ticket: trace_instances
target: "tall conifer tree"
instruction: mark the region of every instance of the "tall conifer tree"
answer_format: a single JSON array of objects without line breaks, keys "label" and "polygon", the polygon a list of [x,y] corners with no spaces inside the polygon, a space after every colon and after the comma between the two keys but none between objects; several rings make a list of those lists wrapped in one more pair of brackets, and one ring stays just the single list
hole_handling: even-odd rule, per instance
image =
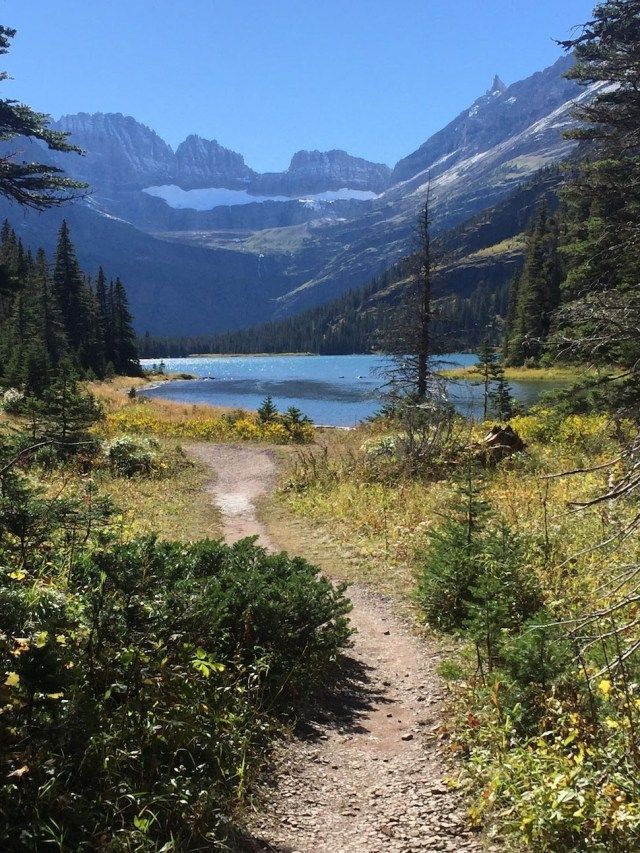
[{"label": "tall conifer tree", "polygon": [[112,308],[112,319],[114,350],[114,366],[117,372],[127,375],[136,375],[141,371],[137,353],[135,333],[132,324],[132,317],[130,313],[125,288],[118,277],[113,287]]},{"label": "tall conifer tree", "polygon": [[54,291],[60,307],[67,337],[71,348],[76,354],[85,341],[89,324],[84,279],[71,240],[68,226],[66,220],[62,223],[59,233],[55,256],[53,279]]},{"label": "tall conifer tree", "polygon": [[640,0],[611,0],[596,6],[592,18],[577,37],[563,43],[565,48],[574,52],[577,62],[568,75],[584,86],[606,83],[592,100],[584,100],[576,113],[582,124],[569,135],[582,141],[588,155],[578,168],[567,190],[568,223],[565,252],[570,270],[564,287],[565,303],[559,315],[556,342],[562,354],[599,363],[614,363],[623,367],[625,379],[611,386],[611,403],[617,407],[620,402],[636,416],[640,400],[640,283],[638,273],[640,263]]}]

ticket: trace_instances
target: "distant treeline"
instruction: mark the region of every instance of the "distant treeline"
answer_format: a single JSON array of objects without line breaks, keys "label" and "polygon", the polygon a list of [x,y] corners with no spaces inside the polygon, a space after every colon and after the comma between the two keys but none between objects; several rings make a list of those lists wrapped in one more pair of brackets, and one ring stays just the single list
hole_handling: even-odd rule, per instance
[{"label": "distant treeline", "polygon": [[[403,261],[364,288],[350,291],[339,299],[295,315],[244,329],[211,334],[182,337],[158,337],[146,335],[137,341],[140,354],[143,358],[182,357],[196,353],[229,354],[258,353],[307,352],[324,355],[336,355],[373,352],[378,349],[401,298],[402,283],[408,275],[408,263]],[[501,339],[508,302],[508,286],[504,285],[492,292],[480,284],[470,297],[448,296],[435,301],[434,337],[438,344],[437,348],[443,352],[476,347],[488,335],[496,345]]]}]

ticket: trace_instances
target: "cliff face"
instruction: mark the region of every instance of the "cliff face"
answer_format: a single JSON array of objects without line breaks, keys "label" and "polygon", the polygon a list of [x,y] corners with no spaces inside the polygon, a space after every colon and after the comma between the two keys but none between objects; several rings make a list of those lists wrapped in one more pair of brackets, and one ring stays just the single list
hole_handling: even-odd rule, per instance
[{"label": "cliff face", "polygon": [[[170,146],[161,139],[154,131],[132,118],[117,114],[80,114],[63,116],[53,127],[70,132],[71,138],[85,150],[85,157],[73,159],[73,175],[93,185],[103,187],[125,189],[141,189],[145,186],[165,183],[171,179],[175,166],[175,156]],[[59,155],[58,159],[70,168],[70,162]]]},{"label": "cliff face", "polygon": [[243,156],[222,146],[215,140],[206,140],[196,135],[191,135],[177,147],[176,151],[173,183],[186,190],[205,187],[236,188],[246,188],[257,175],[245,164]]},{"label": "cliff face", "polygon": [[364,159],[355,157],[342,150],[333,150],[326,152],[315,151],[299,151],[293,156],[288,169],[282,173],[268,173],[257,176],[251,185],[251,191],[257,194],[291,196],[320,193],[344,188],[381,193],[388,187],[391,169],[383,164],[375,164]]}]

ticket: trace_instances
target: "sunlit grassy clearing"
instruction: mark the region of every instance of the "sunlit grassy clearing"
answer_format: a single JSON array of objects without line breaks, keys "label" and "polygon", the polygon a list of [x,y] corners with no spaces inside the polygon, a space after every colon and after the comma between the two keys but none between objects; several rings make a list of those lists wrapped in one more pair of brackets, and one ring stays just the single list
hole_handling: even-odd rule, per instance
[{"label": "sunlit grassy clearing", "polygon": [[[588,371],[583,368],[568,366],[553,365],[548,367],[505,367],[505,376],[508,381],[537,382],[564,382],[568,384],[589,376],[597,375],[595,371]],[[455,379],[466,379],[479,381],[479,374],[472,365],[445,369],[441,372],[445,377]]]}]

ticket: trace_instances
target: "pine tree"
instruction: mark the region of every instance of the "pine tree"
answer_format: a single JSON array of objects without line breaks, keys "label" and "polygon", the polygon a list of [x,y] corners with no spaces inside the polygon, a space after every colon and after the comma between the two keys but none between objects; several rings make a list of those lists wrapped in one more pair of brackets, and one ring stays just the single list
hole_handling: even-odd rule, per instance
[{"label": "pine tree", "polygon": [[69,229],[65,219],[59,232],[55,256],[53,279],[54,292],[60,308],[65,331],[71,349],[76,355],[86,341],[89,329],[89,320],[87,306],[85,282],[71,241]]},{"label": "pine tree", "polygon": [[16,295],[13,304],[13,309],[5,327],[5,333],[3,337],[3,346],[4,378],[7,384],[17,387],[21,386],[24,380],[25,360],[27,346],[31,338],[30,331],[32,320],[26,288],[22,287]]},{"label": "pine tree", "polygon": [[0,235],[0,321],[5,320],[12,299],[19,286],[16,261],[17,255],[17,239],[15,233],[7,220],[5,220]]},{"label": "pine tree", "polygon": [[431,226],[429,192],[427,192],[427,199],[419,215],[415,235],[415,250],[408,262],[410,284],[406,292],[406,298],[383,336],[383,349],[394,358],[394,367],[390,369],[389,376],[397,392],[414,403],[423,404],[430,398],[438,396],[433,391],[435,377],[429,362],[433,352],[432,327],[433,315],[432,292],[432,256],[430,230]]},{"label": "pine tree", "polygon": [[491,378],[494,385],[493,389],[489,392],[489,398],[492,412],[498,420],[504,422],[512,418],[515,412],[515,400],[512,394],[511,389],[506,379],[503,363],[499,360],[493,365]]},{"label": "pine tree", "polygon": [[[5,144],[3,149],[9,152],[0,157],[0,194],[22,205],[40,210],[61,205],[77,196],[77,191],[86,185],[65,178],[61,169],[40,163],[22,161],[13,153],[11,141],[20,137],[27,137],[42,142],[52,151],[81,153],[81,149],[68,142],[68,133],[54,131],[49,128],[49,116],[36,112],[26,105],[12,99],[1,99],[0,104],[0,137]],[[16,30],[0,25],[0,56],[7,54]],[[10,78],[7,72],[0,72],[0,83]]]},{"label": "pine tree", "polygon": [[268,423],[276,420],[278,415],[278,411],[271,395],[267,395],[260,407],[257,410],[257,415],[261,422]]},{"label": "pine tree", "polygon": [[551,319],[560,299],[560,285],[563,273],[558,250],[558,226],[555,220],[549,217],[547,202],[544,198],[539,205],[527,238],[524,268],[512,284],[508,314],[506,357],[509,364],[521,365],[527,362],[537,362],[543,353],[544,345],[550,330]]},{"label": "pine tree", "polygon": [[82,392],[78,386],[78,376],[70,362],[63,362],[53,381],[42,395],[42,410],[41,423],[42,437],[63,445],[90,441],[87,431],[101,416],[101,409],[93,397]]},{"label": "pine tree", "polygon": [[132,317],[130,313],[125,288],[118,277],[113,287],[112,306],[113,350],[114,357],[113,362],[116,372],[126,375],[138,375],[141,370],[137,353],[136,338],[132,323]]},{"label": "pine tree", "polygon": [[67,341],[61,311],[55,295],[44,250],[40,249],[37,254],[33,270],[33,288],[35,293],[36,307],[36,335],[41,341],[47,355],[50,365],[55,369],[67,352]]},{"label": "pine tree", "polygon": [[472,591],[479,579],[482,569],[480,558],[482,546],[482,536],[487,523],[491,516],[490,506],[483,496],[483,485],[470,462],[464,475],[458,479],[455,497],[446,518],[441,525],[431,532],[428,545],[423,558],[423,566],[418,585],[418,598],[430,624],[442,630],[453,630],[462,626],[469,615],[473,595]]},{"label": "pine tree", "polygon": [[565,48],[574,52],[577,62],[568,75],[584,86],[606,82],[606,86],[594,98],[583,102],[576,113],[581,125],[569,134],[586,144],[588,156],[578,167],[565,194],[567,206],[567,236],[563,249],[569,269],[564,288],[565,303],[558,316],[557,347],[564,356],[601,363],[615,363],[626,371],[624,380],[609,387],[610,404],[616,406],[617,400],[628,410],[632,401],[634,418],[640,403],[640,340],[638,334],[638,318],[640,314],[640,162],[640,56],[640,0],[613,0],[596,5],[592,18],[577,37],[563,43]]},{"label": "pine tree", "polygon": [[113,362],[114,352],[113,354],[112,305],[112,292],[110,301],[109,296],[110,292],[107,287],[106,278],[102,267],[100,267],[97,275],[95,295],[97,304],[98,320],[101,329],[103,345],[103,355],[105,363]]},{"label": "pine tree", "polygon": [[52,370],[51,358],[41,338],[35,337],[25,346],[22,355],[21,383],[26,393],[36,398],[40,398],[49,386],[51,380]]},{"label": "pine tree", "polygon": [[478,351],[478,360],[473,370],[481,375],[481,383],[483,387],[483,420],[487,420],[489,398],[490,394],[491,384],[494,374],[494,369],[498,360],[497,354],[489,342],[488,338],[485,338],[482,343]]},{"label": "pine tree", "polygon": [[87,314],[87,336],[83,348],[83,358],[81,362],[94,377],[103,378],[105,371],[105,338],[99,301],[92,287],[91,279],[87,276],[84,283],[84,298]]}]

